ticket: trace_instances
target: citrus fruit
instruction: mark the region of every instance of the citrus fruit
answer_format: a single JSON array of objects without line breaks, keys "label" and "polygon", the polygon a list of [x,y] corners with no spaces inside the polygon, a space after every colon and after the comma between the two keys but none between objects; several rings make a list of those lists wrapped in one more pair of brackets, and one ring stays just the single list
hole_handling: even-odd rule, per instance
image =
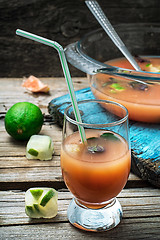
[{"label": "citrus fruit", "polygon": [[48,92],[49,90],[49,89],[48,85],[47,85],[43,83],[37,78],[34,76],[32,75],[24,81],[22,85],[22,87],[24,87],[29,90],[33,92]]},{"label": "citrus fruit", "polygon": [[19,140],[28,140],[32,135],[37,134],[39,133],[42,127],[43,123],[43,115],[39,107],[29,102],[19,102],[15,104],[7,111],[5,118],[5,128],[9,135],[11,135],[14,139]]}]

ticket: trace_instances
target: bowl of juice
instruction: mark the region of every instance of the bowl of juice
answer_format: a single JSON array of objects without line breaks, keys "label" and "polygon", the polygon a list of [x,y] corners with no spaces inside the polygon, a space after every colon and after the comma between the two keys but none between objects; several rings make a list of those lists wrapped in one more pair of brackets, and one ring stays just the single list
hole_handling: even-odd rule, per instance
[{"label": "bowl of juice", "polygon": [[154,123],[160,123],[160,49],[159,45],[160,39],[160,23],[135,23],[133,24],[123,24],[115,25],[114,27],[120,37],[128,49],[135,59],[142,70],[142,72],[135,71],[134,69],[128,61],[110,39],[103,29],[97,29],[87,34],[78,41],[67,46],[65,49],[67,60],[74,66],[87,74],[92,92],[95,98],[109,100],[117,102],[125,106],[129,112],[129,119],[136,121]]}]

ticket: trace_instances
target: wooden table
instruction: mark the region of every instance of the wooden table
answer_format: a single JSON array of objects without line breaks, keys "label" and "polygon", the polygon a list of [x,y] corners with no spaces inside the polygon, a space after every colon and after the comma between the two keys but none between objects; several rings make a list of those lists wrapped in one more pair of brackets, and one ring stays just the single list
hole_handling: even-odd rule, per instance
[{"label": "wooden table", "polygon": [[[0,176],[0,221],[1,225],[0,234],[0,239],[30,239],[73,239],[82,240],[87,238],[96,240],[101,239],[137,239],[160,239],[160,189],[153,187],[130,172],[129,179],[124,190],[119,194],[118,198],[122,205],[124,214],[122,221],[115,229],[107,232],[96,233],[79,230],[70,225],[67,219],[66,211],[72,195],[66,188],[62,178],[60,166],[60,150],[62,129],[54,123],[50,124],[47,109],[48,104],[52,99],[67,93],[67,87],[64,78],[43,78],[42,81],[50,86],[50,94],[33,94],[26,91],[21,87],[22,79],[2,78],[0,81],[0,161],[1,165]],[[34,103],[40,107],[45,116],[45,122],[43,127],[41,133],[51,136],[53,140],[55,149],[55,153],[51,161],[27,160],[25,156],[25,149],[26,143],[13,140],[6,132],[4,126],[4,117],[7,110],[15,103],[22,101],[28,101]],[[52,187],[58,190],[59,197],[58,202],[58,215],[52,219],[30,219],[26,216],[24,207],[25,203],[24,200],[25,192],[28,188],[37,186],[46,187]],[[75,90],[81,89],[88,86],[88,82],[86,78],[73,78]]]}]

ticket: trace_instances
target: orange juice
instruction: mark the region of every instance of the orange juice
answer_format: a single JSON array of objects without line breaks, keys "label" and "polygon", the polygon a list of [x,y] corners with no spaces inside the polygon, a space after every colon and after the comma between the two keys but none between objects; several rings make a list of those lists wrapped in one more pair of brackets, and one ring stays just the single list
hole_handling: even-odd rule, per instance
[{"label": "orange juice", "polygon": [[[137,121],[159,123],[160,121],[160,83],[150,82],[146,85],[119,77],[114,77],[104,74],[99,73],[93,76],[93,81],[91,84],[91,89],[96,98],[99,99],[108,100],[117,102],[121,104],[127,108],[129,112],[129,119]],[[160,58],[153,58],[148,59],[146,58],[143,62],[139,63],[142,70],[147,71],[160,71]],[[124,58],[120,59],[117,59],[107,62],[108,64],[129,69],[133,69],[129,62]]]},{"label": "orange juice", "polygon": [[[118,193],[122,190],[125,185],[127,181],[130,169],[130,151],[127,143],[125,139],[118,135],[112,132],[107,132],[107,138],[104,138],[103,131],[97,130],[87,130],[86,133],[87,139],[89,139],[86,144],[81,143],[80,138],[78,132],[73,133],[64,140],[62,144],[61,155],[61,167],[64,180],[68,188],[78,200],[87,205],[100,205],[108,201],[117,196]],[[96,152],[94,151],[94,147],[100,147],[100,151]]]}]

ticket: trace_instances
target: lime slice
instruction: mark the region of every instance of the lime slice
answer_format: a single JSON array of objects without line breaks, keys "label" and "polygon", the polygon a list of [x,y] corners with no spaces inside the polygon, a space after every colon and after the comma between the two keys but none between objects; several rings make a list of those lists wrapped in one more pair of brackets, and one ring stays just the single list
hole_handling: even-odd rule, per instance
[{"label": "lime slice", "polygon": [[33,214],[34,214],[34,210],[32,206],[26,206],[25,209],[27,215],[29,216]]},{"label": "lime slice", "polygon": [[42,189],[30,189],[30,191],[33,197],[38,200],[41,195],[42,195],[43,191]]},{"label": "lime slice", "polygon": [[50,138],[49,145],[49,150],[52,146],[52,140]]},{"label": "lime slice", "polygon": [[38,213],[40,212],[39,205],[37,204],[33,204],[33,205],[35,209]]},{"label": "lime slice", "polygon": [[38,151],[32,148],[28,150],[28,153],[32,155],[33,156],[38,156]]},{"label": "lime slice", "polygon": [[126,89],[118,83],[114,83],[109,86],[115,90],[120,91],[122,91]]},{"label": "lime slice", "polygon": [[55,193],[52,189],[48,191],[42,199],[40,205],[44,207],[55,194]]}]

